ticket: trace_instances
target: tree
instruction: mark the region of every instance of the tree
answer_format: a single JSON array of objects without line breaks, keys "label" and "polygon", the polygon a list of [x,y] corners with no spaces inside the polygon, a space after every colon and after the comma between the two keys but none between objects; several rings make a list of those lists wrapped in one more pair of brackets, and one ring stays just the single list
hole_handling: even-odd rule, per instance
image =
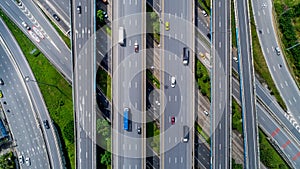
[{"label": "tree", "polygon": [[97,17],[99,21],[99,24],[103,24],[105,21],[104,15],[102,10],[98,10],[97,13]]},{"label": "tree", "polygon": [[110,136],[110,129],[111,127],[109,123],[104,119],[99,119],[97,120],[96,129],[97,133],[100,134],[105,138],[111,137]]},{"label": "tree", "polygon": [[111,153],[109,151],[105,151],[105,153],[103,154],[101,154],[101,164],[107,165],[106,166],[111,164]]}]

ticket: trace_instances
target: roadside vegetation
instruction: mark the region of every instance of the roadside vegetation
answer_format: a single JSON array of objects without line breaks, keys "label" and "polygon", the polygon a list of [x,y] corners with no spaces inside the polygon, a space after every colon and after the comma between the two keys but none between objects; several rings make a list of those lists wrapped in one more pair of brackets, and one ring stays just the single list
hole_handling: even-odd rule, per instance
[{"label": "roadside vegetation", "polygon": [[5,154],[1,156],[0,157],[0,169],[16,169],[15,157],[14,156],[12,152],[10,152]]},{"label": "roadside vegetation", "polygon": [[105,15],[103,10],[99,9],[100,10],[97,10],[96,14],[97,18],[96,23],[97,21],[97,25],[99,25],[101,27],[105,25]]},{"label": "roadside vegetation", "polygon": [[55,29],[59,35],[63,40],[68,47],[70,50],[71,48],[71,42],[70,38],[63,33],[58,27],[58,26],[49,19],[50,22]]},{"label": "roadside vegetation", "polygon": [[242,134],[243,133],[242,124],[242,118],[241,111],[242,111],[240,106],[238,104],[234,98],[232,98],[232,130],[237,130],[238,132]]},{"label": "roadside vegetation", "polygon": [[160,26],[159,17],[157,13],[153,11],[152,7],[147,4],[146,9],[147,14],[146,17],[147,24],[146,29],[147,33],[148,33],[153,37],[157,44],[158,43],[159,45],[160,41]]},{"label": "roadside vegetation", "polygon": [[150,141],[150,144],[153,150],[158,154],[160,153],[160,130],[157,126],[155,122],[156,121],[154,121],[146,123],[146,135],[147,141]]},{"label": "roadside vegetation", "polygon": [[268,137],[261,131],[263,130],[259,130],[259,143],[260,151],[260,160],[267,168],[278,169],[288,169],[290,168],[281,157],[277,151],[275,149],[270,142]]},{"label": "roadside vegetation", "polygon": [[233,158],[232,160],[232,168],[235,169],[243,169],[243,165],[241,164],[237,164]]},{"label": "roadside vegetation", "polygon": [[100,141],[98,144],[98,145],[102,145],[104,147],[101,147],[100,159],[100,163],[105,166],[106,166],[107,169],[111,168],[111,125],[105,119],[99,118],[96,122],[96,129],[98,136],[99,139],[96,139]]},{"label": "roadside vegetation", "polygon": [[0,9],[0,14],[2,18],[6,24],[13,34],[20,46],[34,74],[44,98],[47,107],[54,124],[59,135],[62,146],[64,157],[66,161],[66,168],[75,168],[75,154],[74,135],[74,131],[70,126],[70,124],[73,124],[73,112],[72,93],[72,89],[70,85],[56,70],[42,53],[37,50],[39,54],[34,55],[30,53],[33,49],[37,49],[34,45],[23,33]]},{"label": "roadside vegetation", "polygon": [[198,85],[198,88],[203,96],[205,96],[209,98],[210,101],[211,97],[211,93],[210,81],[209,73],[205,66],[196,58],[195,57],[196,61],[196,72],[195,77],[196,75],[196,81]]},{"label": "roadside vegetation", "polygon": [[234,4],[234,0],[231,0],[231,29],[232,33],[231,31],[232,35],[232,48],[236,48],[237,46],[236,28],[235,13]]},{"label": "roadside vegetation", "polygon": [[277,25],[279,28],[278,34],[282,43],[281,46],[282,50],[291,70],[293,76],[299,88],[300,84],[300,0],[274,0],[274,9],[275,7]]},{"label": "roadside vegetation", "polygon": [[146,72],[146,76],[147,78],[150,82],[152,84],[158,89],[160,89],[160,82],[159,81],[150,70],[147,69]]},{"label": "roadside vegetation", "polygon": [[99,68],[97,71],[96,79],[96,83],[100,86],[100,88],[106,97],[111,101],[112,99],[111,92],[112,94],[111,84],[111,80],[112,80],[110,76],[105,70],[100,67]]},{"label": "roadside vegetation", "polygon": [[258,75],[259,76],[258,79],[262,84],[266,84],[268,88],[271,92],[271,96],[272,94],[276,99],[279,105],[280,105],[286,112],[287,108],[276,87],[272,78],[265,60],[263,55],[259,41],[256,30],[254,19],[252,11],[251,2],[250,5],[250,14],[251,24],[252,44],[253,55],[254,63],[254,67],[255,71]]}]

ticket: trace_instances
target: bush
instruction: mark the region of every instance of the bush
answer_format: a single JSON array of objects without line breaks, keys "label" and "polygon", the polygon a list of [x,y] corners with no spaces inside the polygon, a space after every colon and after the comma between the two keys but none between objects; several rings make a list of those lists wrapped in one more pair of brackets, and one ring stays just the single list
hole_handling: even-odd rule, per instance
[{"label": "bush", "polygon": [[74,143],[74,124],[73,119],[72,121],[68,121],[70,122],[64,127],[63,132],[66,138],[70,143]]},{"label": "bush", "polygon": [[196,58],[196,75],[195,73],[196,79],[198,86],[199,89],[202,94],[202,95],[207,96],[210,100],[210,78],[207,70],[203,64]]},{"label": "bush", "polygon": [[12,152],[10,152],[1,156],[0,157],[0,169],[15,169],[16,167],[15,160],[13,159],[15,159]]}]

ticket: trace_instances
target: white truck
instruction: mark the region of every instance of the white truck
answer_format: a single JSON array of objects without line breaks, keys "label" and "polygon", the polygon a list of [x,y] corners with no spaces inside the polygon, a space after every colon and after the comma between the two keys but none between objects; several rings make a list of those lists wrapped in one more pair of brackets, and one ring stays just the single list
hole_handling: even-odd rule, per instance
[{"label": "white truck", "polygon": [[122,47],[125,43],[125,32],[124,27],[119,27],[119,40],[118,42]]}]

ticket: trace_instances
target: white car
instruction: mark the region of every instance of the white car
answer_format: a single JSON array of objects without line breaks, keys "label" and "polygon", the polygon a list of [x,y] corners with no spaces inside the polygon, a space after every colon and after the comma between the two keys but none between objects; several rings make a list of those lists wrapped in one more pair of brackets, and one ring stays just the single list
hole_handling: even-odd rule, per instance
[{"label": "white car", "polygon": [[171,78],[171,87],[174,88],[176,84],[176,79],[173,75]]},{"label": "white car", "polygon": [[20,164],[23,164],[24,162],[23,155],[19,155],[18,158]]},{"label": "white car", "polygon": [[135,42],[134,45],[134,49],[136,53],[139,51],[139,46],[137,42]]},{"label": "white car", "polygon": [[30,158],[28,157],[26,157],[25,162],[26,166],[30,166],[31,165]]},{"label": "white car", "polygon": [[206,17],[208,16],[205,10],[202,10],[202,14]]},{"label": "white car", "polygon": [[204,110],[204,113],[207,117],[209,115],[208,111]]}]

